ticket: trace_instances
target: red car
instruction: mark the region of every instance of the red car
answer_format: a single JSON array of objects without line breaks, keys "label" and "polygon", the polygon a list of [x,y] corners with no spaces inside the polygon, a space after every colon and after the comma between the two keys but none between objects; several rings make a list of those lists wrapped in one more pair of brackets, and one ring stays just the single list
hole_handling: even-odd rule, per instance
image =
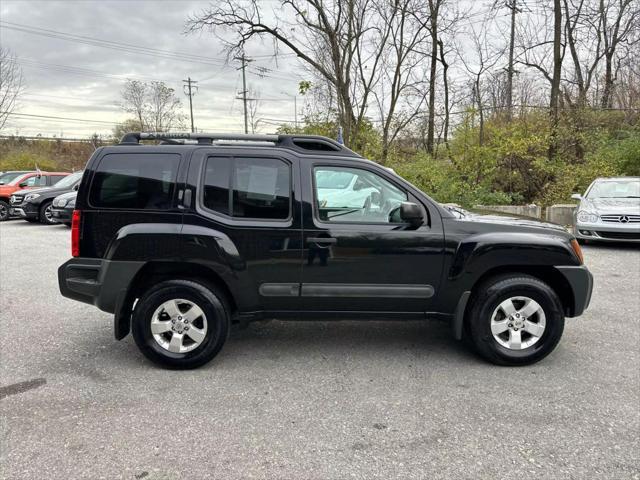
[{"label": "red car", "polygon": [[6,172],[0,176],[0,221],[6,221],[9,217],[9,203],[11,195],[16,191],[23,189],[39,188],[43,187],[52,186],[60,180],[70,174],[68,172],[43,172],[31,171],[29,172]]}]

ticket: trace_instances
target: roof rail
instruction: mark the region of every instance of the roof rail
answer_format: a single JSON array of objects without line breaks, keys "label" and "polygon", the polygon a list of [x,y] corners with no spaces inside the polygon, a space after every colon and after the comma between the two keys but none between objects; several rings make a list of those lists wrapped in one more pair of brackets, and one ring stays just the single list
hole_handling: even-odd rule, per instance
[{"label": "roof rail", "polygon": [[361,158],[361,156],[343,145],[329,138],[323,136],[287,134],[241,134],[219,133],[193,133],[171,132],[132,132],[124,135],[120,141],[121,145],[139,144],[141,140],[158,140],[165,144],[180,145],[185,144],[189,141],[194,141],[198,144],[207,145],[219,144],[226,142],[260,142],[271,143],[277,147],[293,149],[305,153],[315,152],[323,154],[349,156]]}]

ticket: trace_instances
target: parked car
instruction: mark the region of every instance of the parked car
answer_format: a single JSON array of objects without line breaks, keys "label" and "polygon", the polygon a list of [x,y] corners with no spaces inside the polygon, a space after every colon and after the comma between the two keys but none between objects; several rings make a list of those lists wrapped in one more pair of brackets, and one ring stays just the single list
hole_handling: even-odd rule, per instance
[{"label": "parked car", "polygon": [[46,225],[51,225],[57,223],[52,216],[52,206],[54,198],[63,193],[75,191],[80,182],[83,172],[79,171],[69,175],[51,187],[32,190],[19,191],[14,193],[10,198],[11,214],[22,218],[31,222],[39,222]]},{"label": "parked car", "polygon": [[[32,189],[42,187],[51,186],[68,175],[70,174],[66,172],[41,172],[33,171],[31,172],[18,172],[20,175],[14,176],[9,180],[5,180],[6,183],[0,185],[0,221],[4,221],[10,218],[10,198],[13,193],[22,189]],[[12,174],[17,172],[7,172],[6,173]]]},{"label": "parked car", "polygon": [[[550,353],[560,341],[566,318],[580,316],[589,304],[593,282],[574,236],[556,224],[452,213],[394,173],[325,137],[290,135],[230,135],[200,134],[168,135],[133,133],[125,135],[119,145],[98,148],[89,160],[77,196],[71,231],[72,258],[58,269],[61,294],[114,314],[115,337],[120,340],[132,332],[137,346],[150,360],[171,368],[193,368],[208,362],[221,350],[232,323],[264,319],[442,319],[450,322],[454,338],[466,337],[480,355],[499,365],[525,365],[538,361]],[[353,193],[319,188],[319,181],[339,174],[348,178]],[[356,205],[359,184],[371,191]],[[139,145],[142,139],[163,140],[161,145]]]},{"label": "parked car", "polygon": [[31,173],[28,171],[8,171],[0,173],[0,186],[8,184],[11,181],[20,176],[22,176],[28,173]]},{"label": "parked car", "polygon": [[583,196],[579,194],[573,194],[572,198],[580,201],[575,213],[575,225],[574,234],[582,242],[594,240],[599,241],[632,242],[640,242],[640,177],[616,177],[614,178],[597,178],[589,187]]},{"label": "parked car", "polygon": [[71,226],[72,216],[73,211],[75,208],[75,203],[77,195],[77,191],[75,190],[71,192],[64,193],[54,198],[51,211],[52,219],[55,223],[61,223],[68,226]]}]

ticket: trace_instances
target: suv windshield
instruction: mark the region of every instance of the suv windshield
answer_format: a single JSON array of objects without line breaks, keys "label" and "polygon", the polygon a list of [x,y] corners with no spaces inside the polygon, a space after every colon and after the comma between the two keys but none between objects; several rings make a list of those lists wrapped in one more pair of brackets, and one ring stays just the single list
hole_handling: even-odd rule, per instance
[{"label": "suv windshield", "polygon": [[53,185],[57,188],[64,188],[73,186],[74,184],[82,178],[83,172],[79,171],[69,175],[65,177]]},{"label": "suv windshield", "polygon": [[621,180],[619,181],[602,181],[595,183],[588,193],[587,198],[640,198],[640,180]]},{"label": "suv windshield", "polygon": [[8,184],[13,180],[25,174],[25,172],[5,172],[7,173],[0,174],[0,185],[4,185]]}]

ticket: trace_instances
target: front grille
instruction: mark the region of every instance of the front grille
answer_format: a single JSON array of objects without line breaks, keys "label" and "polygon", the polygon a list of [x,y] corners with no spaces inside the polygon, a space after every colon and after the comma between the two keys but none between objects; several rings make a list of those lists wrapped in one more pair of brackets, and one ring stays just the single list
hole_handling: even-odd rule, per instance
[{"label": "front grille", "polygon": [[640,215],[632,214],[622,214],[618,215],[601,215],[600,217],[603,222],[612,223],[640,223]]},{"label": "front grille", "polygon": [[597,235],[603,238],[613,239],[628,240],[640,240],[640,232],[609,232],[597,231]]},{"label": "front grille", "polygon": [[10,202],[12,206],[14,206],[22,204],[24,197],[20,196],[14,196],[16,195],[12,196],[11,195]]}]

